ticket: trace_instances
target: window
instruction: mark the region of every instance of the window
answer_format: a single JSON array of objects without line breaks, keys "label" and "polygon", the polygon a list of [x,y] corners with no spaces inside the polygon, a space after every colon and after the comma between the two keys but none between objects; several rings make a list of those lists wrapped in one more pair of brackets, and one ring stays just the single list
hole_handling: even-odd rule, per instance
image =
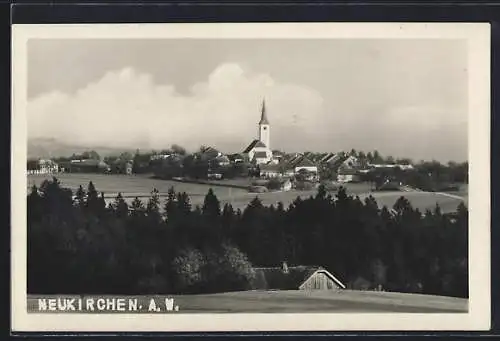
[{"label": "window", "polygon": [[265,126],[264,125],[263,130],[267,130],[267,127]]}]

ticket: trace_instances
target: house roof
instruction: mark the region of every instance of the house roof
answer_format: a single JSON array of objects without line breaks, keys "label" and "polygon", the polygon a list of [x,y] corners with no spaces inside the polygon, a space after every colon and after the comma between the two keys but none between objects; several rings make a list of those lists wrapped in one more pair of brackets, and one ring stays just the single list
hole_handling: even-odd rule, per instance
[{"label": "house roof", "polygon": [[253,149],[257,147],[261,147],[266,148],[266,145],[261,141],[257,139],[254,139],[249,145],[243,152],[244,153],[248,153]]},{"label": "house roof", "polygon": [[336,159],[341,157],[342,156],[337,153],[328,153],[322,157],[320,161],[322,163],[328,163],[336,160]]},{"label": "house roof", "polygon": [[293,267],[288,267],[288,271],[286,274],[281,267],[255,268],[255,277],[253,285],[254,289],[268,290],[272,289],[279,290],[296,290],[314,274],[318,271],[324,271],[327,276],[329,277],[341,287],[346,288],[343,284],[331,274],[322,267],[312,266],[297,266]]},{"label": "house roof", "polygon": [[337,173],[340,175],[355,175],[359,174],[359,171],[355,169],[345,168],[341,168],[343,167],[339,168]]},{"label": "house roof", "polygon": [[71,165],[76,166],[81,166],[104,167],[108,167],[108,164],[102,161],[97,160],[93,159],[84,159],[80,160],[73,160],[71,161]]},{"label": "house roof", "polygon": [[259,167],[261,171],[276,171],[276,172],[280,170],[280,165],[278,164],[262,164],[264,165],[260,165]]},{"label": "house roof", "polygon": [[259,151],[254,153],[254,158],[267,158],[267,153],[263,151]]},{"label": "house roof", "polygon": [[301,159],[294,163],[294,167],[315,167],[316,165],[315,163],[305,156],[301,158]]}]

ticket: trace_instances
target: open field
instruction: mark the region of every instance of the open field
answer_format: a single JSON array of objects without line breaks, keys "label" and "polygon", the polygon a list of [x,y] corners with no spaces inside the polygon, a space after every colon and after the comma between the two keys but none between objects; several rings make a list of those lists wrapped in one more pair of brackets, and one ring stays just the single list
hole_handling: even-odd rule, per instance
[{"label": "open field", "polygon": [[[171,296],[179,307],[179,312],[190,313],[319,313],[353,313],[368,312],[417,313],[467,313],[469,300],[449,297],[385,292],[370,292],[342,290],[337,292],[331,291],[252,291],[196,295],[175,295]],[[34,297],[28,297],[28,306],[34,307],[36,302]]]},{"label": "open field", "polygon": [[[120,192],[129,203],[137,196],[146,202],[153,188],[157,189],[162,197],[166,195],[169,188],[173,186],[177,192],[186,192],[190,197],[193,206],[201,205],[208,190],[211,186],[214,192],[222,203],[231,203],[234,208],[244,209],[252,199],[258,196],[264,205],[276,204],[281,201],[286,207],[299,196],[305,198],[316,194],[316,190],[306,191],[271,192],[265,193],[250,193],[243,189],[187,183],[166,180],[154,179],[145,176],[135,175],[131,176],[121,175],[77,174],[58,174],[57,177],[63,186],[75,191],[81,184],[85,189],[91,180],[99,192],[104,192],[106,199],[110,201]],[[411,202],[414,207],[418,208],[423,212],[427,209],[433,209],[438,202],[444,213],[455,211],[460,201],[468,202],[466,188],[458,193],[403,192],[371,192],[371,185],[363,183],[359,184],[344,184],[349,194],[359,196],[362,200],[371,194],[377,201],[380,207],[385,206],[392,207],[399,197],[404,196]],[[34,184],[38,186],[46,179],[52,179],[51,175],[29,175],[27,181],[28,189]]]}]

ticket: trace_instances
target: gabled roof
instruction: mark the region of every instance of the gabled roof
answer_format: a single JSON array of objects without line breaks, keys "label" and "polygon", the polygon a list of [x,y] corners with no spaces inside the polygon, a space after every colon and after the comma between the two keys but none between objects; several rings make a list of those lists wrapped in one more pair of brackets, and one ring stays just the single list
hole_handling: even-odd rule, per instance
[{"label": "gabled roof", "polygon": [[337,158],[339,158],[342,156],[337,153],[333,153],[331,152],[323,156],[320,160],[321,163],[327,163],[333,161]]},{"label": "gabled roof", "polygon": [[294,167],[315,167],[316,165],[315,163],[308,158],[304,156],[302,158],[295,163],[294,162]]},{"label": "gabled roof", "polygon": [[266,147],[266,145],[261,141],[257,139],[254,139],[250,144],[243,152],[244,153],[248,153],[253,149],[257,147],[267,148]]},{"label": "gabled roof", "polygon": [[266,290],[298,290],[304,282],[305,282],[318,271],[322,271],[338,285],[343,288],[346,288],[342,283],[325,269],[321,267],[313,266],[296,266],[294,267],[288,267],[288,271],[285,273],[281,267],[255,268],[255,278],[253,282],[253,286],[255,289]]},{"label": "gabled roof", "polygon": [[340,175],[358,175],[359,173],[359,171],[355,169],[345,168],[341,167],[340,169],[339,167],[337,174]]},{"label": "gabled roof", "polygon": [[260,170],[263,171],[279,171],[280,169],[280,165],[278,164],[274,164],[270,163],[272,164],[264,164],[259,166]]},{"label": "gabled roof", "polygon": [[200,150],[203,154],[214,155],[214,156],[219,155],[220,152],[216,149],[212,147],[208,146]]},{"label": "gabled roof", "polygon": [[296,163],[300,162],[300,161],[304,156],[301,154],[296,154],[287,160],[288,164],[290,167],[294,167]]}]

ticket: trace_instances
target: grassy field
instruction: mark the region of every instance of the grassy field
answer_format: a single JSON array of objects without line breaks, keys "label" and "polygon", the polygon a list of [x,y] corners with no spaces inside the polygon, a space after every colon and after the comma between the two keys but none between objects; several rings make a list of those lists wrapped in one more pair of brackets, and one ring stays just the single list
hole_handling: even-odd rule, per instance
[{"label": "grassy field", "polygon": [[[204,198],[210,187],[222,203],[231,203],[234,208],[244,209],[252,199],[258,196],[264,205],[276,204],[281,201],[286,207],[299,196],[305,198],[316,194],[316,190],[306,191],[271,192],[258,194],[249,192],[243,189],[187,183],[149,178],[150,177],[135,175],[131,176],[121,175],[77,174],[59,174],[57,177],[63,186],[76,190],[81,184],[85,189],[91,180],[99,192],[104,192],[106,198],[110,201],[120,192],[125,196],[127,201],[131,202],[136,196],[146,201],[153,188],[157,189],[162,197],[166,195],[169,188],[173,186],[177,192],[186,192],[190,197],[193,206],[202,205]],[[371,185],[364,183],[358,184],[344,184],[350,195],[358,195],[362,200],[370,194],[376,199],[380,206],[392,207],[399,197],[404,196],[409,199],[413,206],[422,210],[433,209],[438,202],[443,212],[454,212],[461,200],[467,204],[467,196],[466,189],[457,193],[400,192],[371,192]],[[28,175],[28,188],[35,184],[39,186],[43,180],[52,178],[48,175]]]},{"label": "grassy field", "polygon": [[[251,291],[227,293],[196,295],[175,295],[171,296],[179,307],[179,312],[190,313],[333,313],[387,312],[400,313],[466,313],[468,309],[468,299],[437,296],[381,292],[370,292],[343,290],[338,292],[328,291]],[[28,306],[35,306],[35,299],[28,297]]]}]

